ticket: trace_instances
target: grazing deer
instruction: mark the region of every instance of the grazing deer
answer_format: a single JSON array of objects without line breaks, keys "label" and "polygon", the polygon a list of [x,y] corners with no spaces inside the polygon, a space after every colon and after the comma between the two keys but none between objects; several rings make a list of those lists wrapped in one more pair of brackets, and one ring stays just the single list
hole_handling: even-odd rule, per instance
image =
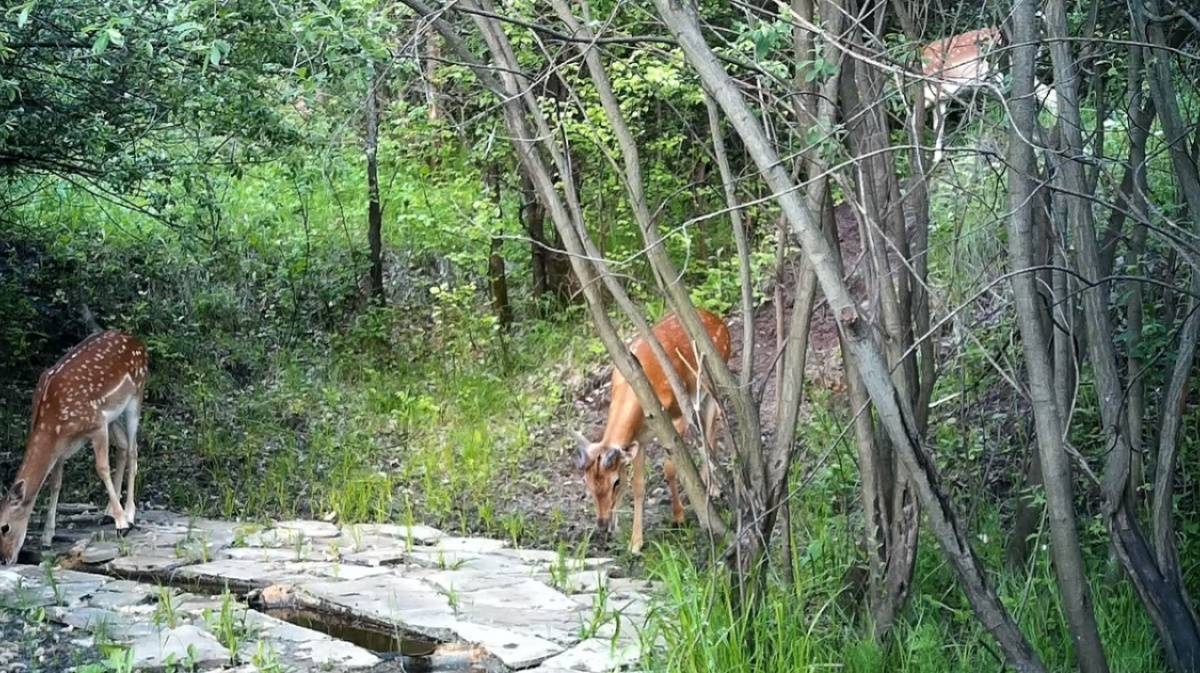
[{"label": "grazing deer", "polygon": [[[645,495],[645,453],[640,446],[653,438],[644,426],[644,412],[631,386],[619,370],[614,370],[612,378],[612,395],[603,437],[600,441],[592,443],[579,433],[574,433],[579,443],[577,467],[584,471],[585,481],[597,507],[597,529],[606,534],[615,520],[614,511],[622,494],[621,485],[626,463],[633,462],[634,517],[630,550],[638,554],[643,544],[643,511]],[[695,348],[677,317],[672,313],[654,326],[652,332],[661,344],[691,399],[683,401],[677,400],[664,370],[647,343],[639,337],[629,346],[679,434],[685,436],[687,421],[684,404],[699,403],[703,421],[703,441],[707,446],[703,476],[711,496],[720,495],[709,473],[715,439],[713,424],[719,411],[715,400],[698,379],[699,369]],[[713,314],[698,309],[700,320],[724,361],[728,361],[731,351],[731,340],[726,324]],[[674,521],[683,523],[684,513],[675,479],[675,467],[668,458],[663,465],[671,496]]]},{"label": "grazing deer", "polygon": [[957,35],[930,43],[922,49],[923,73],[926,78],[925,93],[926,102],[933,105],[935,131],[934,164],[942,159],[947,108],[950,101],[956,97],[960,91],[985,87],[992,83],[998,73],[995,63],[988,60],[989,52],[1003,39],[1000,30],[994,27],[987,27]]},{"label": "grazing deer", "polygon": [[[40,490],[49,476],[49,502],[41,544],[47,548],[53,540],[58,499],[61,487],[64,463],[90,440],[93,446],[96,468],[109,498],[108,510],[119,532],[128,531],[135,518],[134,494],[137,471],[137,429],[147,370],[146,346],[132,336],[114,331],[92,334],[68,352],[52,367],[42,374],[35,392],[30,432],[22,464],[8,492],[0,502],[0,562],[12,565],[23,545],[30,516]],[[109,469],[110,424],[117,449],[117,481],[114,486]],[[125,505],[121,505],[119,495],[126,465],[129,469]],[[117,423],[123,417],[123,430]]]}]

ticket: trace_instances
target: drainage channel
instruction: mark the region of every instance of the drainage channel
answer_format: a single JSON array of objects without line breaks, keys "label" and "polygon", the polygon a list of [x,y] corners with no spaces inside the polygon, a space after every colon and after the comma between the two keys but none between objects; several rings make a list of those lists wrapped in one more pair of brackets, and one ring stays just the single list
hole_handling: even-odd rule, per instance
[{"label": "drainage channel", "polygon": [[241,605],[256,610],[273,618],[354,644],[375,654],[383,661],[399,663],[399,670],[408,673],[489,673],[498,669],[497,662],[479,647],[464,642],[439,642],[422,638],[403,631],[342,614],[292,602],[279,605],[269,605],[258,599],[256,587],[232,582],[218,582],[153,572],[114,572],[92,566],[79,566],[73,570],[119,579],[129,580],[169,587],[200,595],[217,596],[229,591]]},{"label": "drainage channel", "polygon": [[365,624],[353,622],[339,616],[320,613],[310,609],[290,607],[269,609],[262,611],[269,616],[349,642],[374,652],[385,660],[399,660],[403,671],[410,673],[461,672],[466,673],[485,672],[493,669],[484,661],[479,648],[465,643],[437,643],[385,632]]}]

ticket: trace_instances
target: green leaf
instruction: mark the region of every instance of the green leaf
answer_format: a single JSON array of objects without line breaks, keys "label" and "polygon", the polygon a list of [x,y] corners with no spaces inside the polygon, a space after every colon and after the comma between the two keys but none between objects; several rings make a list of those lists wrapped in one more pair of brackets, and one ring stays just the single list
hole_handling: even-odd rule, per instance
[{"label": "green leaf", "polygon": [[214,66],[219,66],[222,56],[221,50],[218,44],[215,42],[210,46],[209,59],[210,63]]},{"label": "green leaf", "polygon": [[105,51],[110,41],[110,34],[106,31],[102,31],[98,33],[96,40],[93,42],[92,53],[94,54],[99,54]]},{"label": "green leaf", "polygon": [[21,7],[21,11],[18,15],[17,22],[18,28],[24,28],[27,22],[31,12],[36,3],[32,1],[26,3]]},{"label": "green leaf", "polygon": [[105,31],[108,35],[111,43],[119,47],[124,45],[124,37],[118,29],[110,27]]}]

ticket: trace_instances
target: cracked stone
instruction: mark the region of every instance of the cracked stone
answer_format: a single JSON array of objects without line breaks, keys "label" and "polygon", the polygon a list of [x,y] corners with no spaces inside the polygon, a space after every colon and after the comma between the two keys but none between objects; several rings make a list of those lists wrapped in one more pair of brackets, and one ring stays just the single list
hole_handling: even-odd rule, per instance
[{"label": "cracked stone", "polygon": [[200,666],[230,662],[230,652],[211,635],[196,626],[185,625],[139,638],[132,643],[133,665],[137,668],[152,668],[165,667],[171,662],[178,664],[189,660]]}]

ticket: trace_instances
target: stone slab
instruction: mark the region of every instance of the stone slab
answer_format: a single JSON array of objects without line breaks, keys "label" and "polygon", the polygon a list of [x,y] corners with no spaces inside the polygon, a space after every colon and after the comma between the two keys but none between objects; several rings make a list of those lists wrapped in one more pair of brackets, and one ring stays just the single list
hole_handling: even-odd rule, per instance
[{"label": "stone slab", "polygon": [[365,550],[349,553],[342,558],[346,563],[371,567],[390,566],[404,563],[408,556],[408,550],[398,547],[385,547]]},{"label": "stone slab", "polygon": [[323,604],[389,624],[438,640],[453,640],[454,634],[452,628],[457,620],[447,598],[429,585],[419,580],[390,574],[385,574],[342,582],[312,582],[299,585],[297,598],[308,596]]},{"label": "stone slab", "polygon": [[288,521],[277,522],[273,527],[277,530],[282,530],[300,534],[309,539],[333,538],[339,536],[340,530],[338,526],[330,522],[307,520],[292,520]]},{"label": "stone slab", "polygon": [[351,643],[333,638],[320,632],[289,623],[254,610],[247,610],[247,621],[257,627],[259,636],[275,643],[277,652],[286,658],[308,660],[327,670],[342,670],[375,666],[381,661],[379,657],[367,650]]},{"label": "stone slab", "polygon": [[[396,540],[407,544],[410,539],[413,544],[432,544],[446,535],[436,528],[422,525],[415,525],[411,526],[390,524],[362,524],[353,526],[349,534],[352,538],[357,535],[360,541],[367,536],[377,536],[391,538],[393,545]],[[347,531],[343,530],[343,535],[347,535]]]},{"label": "stone slab", "polygon": [[83,551],[81,555],[81,561],[86,564],[93,565],[107,562],[117,558],[120,554],[120,548],[116,543],[100,541],[91,543]]},{"label": "stone slab", "polygon": [[453,628],[462,640],[481,645],[490,653],[511,669],[528,668],[562,652],[564,647],[551,641],[517,632],[513,630],[498,627],[467,622],[460,622]]},{"label": "stone slab", "polygon": [[130,591],[112,591],[106,586],[104,590],[94,593],[88,603],[93,607],[114,610],[118,610],[142,604],[148,602],[151,598],[149,594]]},{"label": "stone slab", "polygon": [[460,620],[479,624],[492,625],[513,630],[564,645],[572,645],[578,642],[581,628],[591,617],[590,612],[581,609],[568,611],[554,610],[518,610],[488,606],[463,605],[458,608],[458,616]]},{"label": "stone slab", "polygon": [[555,668],[587,673],[607,673],[636,661],[640,653],[635,646],[615,645],[606,640],[590,639],[580,643],[567,651],[543,662],[544,667],[551,669]]},{"label": "stone slab", "polygon": [[289,652],[289,656],[310,660],[324,670],[335,670],[339,671],[350,669],[372,667],[380,663],[380,658],[368,651],[349,642],[329,639],[322,640],[311,640],[300,643],[295,649]]},{"label": "stone slab", "polygon": [[172,548],[169,553],[136,554],[124,557],[119,557],[109,562],[106,567],[110,570],[118,573],[135,575],[168,573],[189,563],[188,559],[175,556]]},{"label": "stone slab", "polygon": [[472,569],[461,569],[457,570],[437,570],[429,572],[423,579],[444,592],[471,592],[494,588],[509,587],[523,583],[526,580],[519,575],[514,575],[476,571]]},{"label": "stone slab", "polygon": [[447,536],[437,540],[434,546],[439,549],[446,551],[477,553],[491,553],[507,547],[507,541],[488,538],[466,537],[451,537]]},{"label": "stone slab", "polygon": [[459,602],[465,605],[482,606],[521,610],[571,610],[577,608],[577,603],[567,596],[555,589],[533,579],[525,579],[510,585],[480,589],[476,591],[463,592]]},{"label": "stone slab", "polygon": [[184,625],[173,629],[169,629],[137,639],[132,643],[133,663],[134,668],[153,668],[164,667],[171,661],[178,665],[189,660],[199,666],[211,666],[230,663],[230,652],[210,634],[193,625]]}]

